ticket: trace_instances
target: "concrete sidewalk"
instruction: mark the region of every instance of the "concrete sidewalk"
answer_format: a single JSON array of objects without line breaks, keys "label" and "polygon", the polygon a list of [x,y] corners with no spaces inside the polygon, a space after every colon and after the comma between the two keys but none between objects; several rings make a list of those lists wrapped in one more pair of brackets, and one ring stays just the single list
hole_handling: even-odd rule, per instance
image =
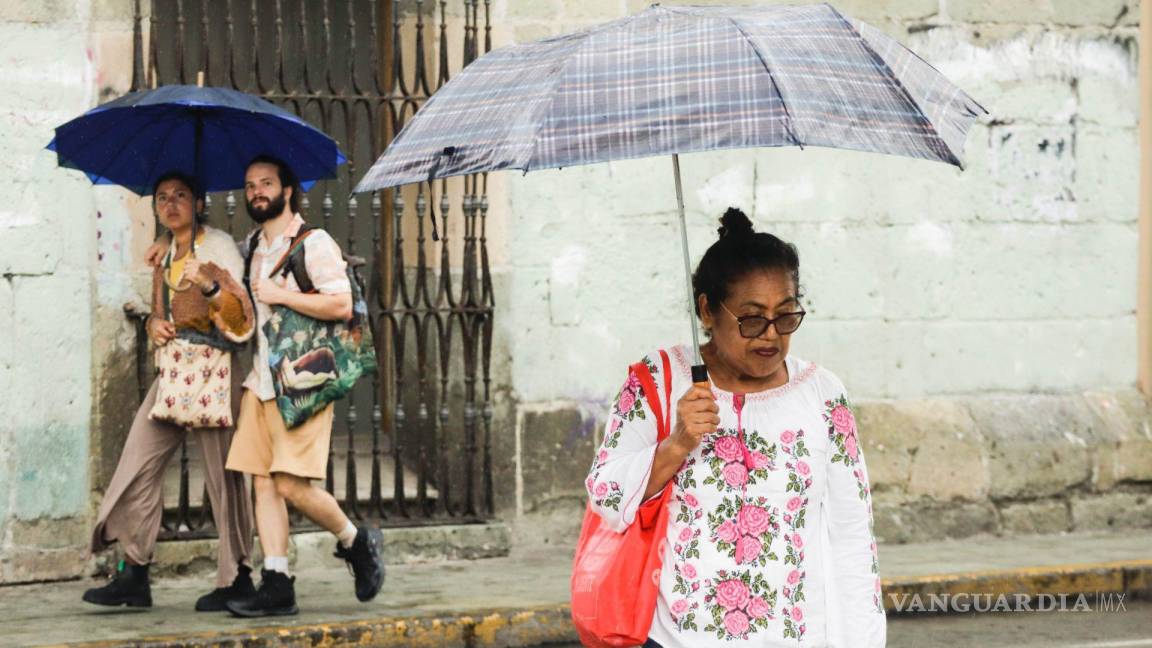
[{"label": "concrete sidewalk", "polygon": [[[168,646],[356,645],[389,646],[531,646],[575,640],[567,609],[571,547],[546,547],[515,551],[507,558],[390,566],[386,587],[377,601],[360,605],[353,596],[352,577],[342,570],[327,568],[301,571],[296,575],[300,616],[280,619],[236,620],[224,614],[194,613],[192,603],[210,584],[209,578],[159,579],[153,587],[154,608],[144,611],[99,608],[80,602],[80,595],[93,581],[0,587],[0,641],[3,645]],[[888,606],[899,593],[1039,593],[1152,592],[1152,534],[1136,531],[1120,535],[1071,535],[972,539],[950,542],[881,546],[880,557]]]}]

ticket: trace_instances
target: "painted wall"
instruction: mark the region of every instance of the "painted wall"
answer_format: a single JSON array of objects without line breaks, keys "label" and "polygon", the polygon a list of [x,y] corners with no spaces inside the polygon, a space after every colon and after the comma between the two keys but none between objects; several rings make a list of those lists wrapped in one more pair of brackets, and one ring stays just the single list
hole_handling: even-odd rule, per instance
[{"label": "painted wall", "polygon": [[[982,102],[992,114],[971,129],[965,171],[934,163],[834,150],[765,149],[688,155],[682,158],[693,263],[715,239],[716,219],[729,204],[745,208],[760,230],[771,231],[799,246],[809,317],[794,339],[794,352],[836,370],[856,397],[905,398],[926,395],[1052,391],[1127,386],[1134,383],[1138,167],[1135,9],[1120,1],[1049,3],[917,2],[839,2],[840,9],[886,29]],[[685,341],[689,337],[670,159],[651,159],[508,176],[510,281],[503,320],[514,349],[512,384],[523,401],[604,399],[629,363],[659,345]],[[640,2],[556,2],[505,3],[500,23],[516,38],[532,38],[638,10]]]},{"label": "painted wall", "polygon": [[[965,171],[934,163],[834,150],[763,149],[682,156],[693,265],[715,239],[716,218],[731,204],[747,210],[760,230],[771,231],[799,246],[808,316],[792,350],[839,373],[872,429],[862,429],[877,482],[878,531],[885,540],[1152,525],[1151,472],[1123,444],[1152,448],[1147,416],[1135,396],[1138,180],[1137,1],[993,2],[954,0],[855,1],[833,3],[843,12],[871,23],[903,42],[984,104],[991,113],[969,132]],[[656,347],[689,341],[671,160],[650,159],[527,174],[505,174],[507,232],[499,321],[509,352],[511,393],[516,403],[515,510],[525,516],[524,536],[560,539],[573,534],[583,495],[581,487],[608,403],[631,363]],[[632,0],[495,2],[503,42],[537,39],[639,11],[648,3]],[[962,465],[969,488],[957,490],[924,475],[945,475]],[[1100,418],[1099,412],[1120,412],[1126,402],[1132,416]],[[1079,413],[1052,422],[1051,409]],[[1128,507],[1133,514],[1086,515]],[[1068,461],[1049,466],[1054,452]],[[1039,474],[1034,484],[1017,476]]]},{"label": "painted wall", "polygon": [[44,150],[56,126],[95,105],[114,85],[127,86],[124,61],[104,61],[105,54],[127,43],[131,3],[58,0],[53,2],[7,2],[0,6],[0,63],[5,69],[6,90],[0,98],[0,136],[6,153],[0,160],[0,307],[0,532],[0,582],[79,574],[90,513],[90,480],[101,468],[89,452],[100,443],[104,374],[128,341],[116,327],[124,320],[119,307],[133,296],[128,244],[132,236],[123,193],[115,189],[94,189],[80,173],[57,169],[55,155]]}]

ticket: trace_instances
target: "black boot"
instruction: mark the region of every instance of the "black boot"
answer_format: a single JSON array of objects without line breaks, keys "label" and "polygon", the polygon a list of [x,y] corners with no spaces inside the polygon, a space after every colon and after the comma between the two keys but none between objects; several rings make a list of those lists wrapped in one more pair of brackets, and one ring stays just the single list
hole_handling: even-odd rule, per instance
[{"label": "black boot", "polygon": [[385,578],[385,568],[381,557],[382,533],[378,528],[358,527],[355,539],[351,547],[347,549],[338,542],[335,556],[345,560],[355,577],[355,592],[359,601],[364,602],[372,600],[380,590]]},{"label": "black boot", "polygon": [[216,589],[211,592],[200,597],[195,604],[195,610],[202,612],[214,612],[226,610],[225,604],[227,601],[249,597],[256,593],[256,589],[251,578],[251,568],[241,563],[237,574],[230,586]]},{"label": "black boot", "polygon": [[83,600],[97,605],[139,607],[147,608],[152,606],[148,565],[135,565],[122,563],[120,570],[111,582],[101,587],[88,589],[83,595]]},{"label": "black boot", "polygon": [[245,597],[226,601],[225,606],[233,615],[241,617],[284,616],[298,614],[294,589],[294,578],[282,573],[263,569],[261,586],[252,594]]}]

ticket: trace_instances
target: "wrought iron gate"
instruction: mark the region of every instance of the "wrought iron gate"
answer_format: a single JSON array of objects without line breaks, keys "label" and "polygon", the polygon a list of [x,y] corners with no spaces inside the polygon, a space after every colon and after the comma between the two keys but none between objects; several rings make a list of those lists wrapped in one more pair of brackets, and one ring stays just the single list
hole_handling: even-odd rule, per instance
[{"label": "wrought iron gate", "polygon": [[[230,87],[256,94],[299,114],[336,138],[350,160],[334,180],[319,183],[301,203],[305,218],[326,228],[350,255],[363,255],[380,362],[375,380],[362,380],[351,397],[338,405],[325,484],[352,517],[393,525],[479,521],[493,514],[491,362],[494,302],[488,261],[486,176],[477,176],[349,197],[349,190],[421,104],[457,70],[491,48],[490,0],[151,0],[148,18],[135,0],[133,91],[165,84],[194,83],[202,72],[205,85]],[[163,538],[201,537],[215,534],[197,463],[200,455],[186,444],[169,474]],[[241,191],[209,196],[209,222],[239,238],[254,226],[243,212]],[[141,397],[153,378],[141,323],[137,324]],[[434,188],[439,205],[434,215],[443,238],[438,244],[428,241],[425,232]],[[304,528],[305,520],[294,519],[294,528]]]}]

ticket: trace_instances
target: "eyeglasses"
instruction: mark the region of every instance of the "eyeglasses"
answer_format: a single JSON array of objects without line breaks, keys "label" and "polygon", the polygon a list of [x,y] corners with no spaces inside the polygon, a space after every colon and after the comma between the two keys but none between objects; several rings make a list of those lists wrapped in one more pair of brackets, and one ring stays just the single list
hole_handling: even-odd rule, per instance
[{"label": "eyeglasses", "polygon": [[801,324],[806,313],[802,311],[785,313],[771,319],[760,315],[737,316],[733,313],[721,302],[722,308],[729,314],[737,320],[740,334],[745,338],[756,338],[764,334],[770,326],[775,325],[777,333],[781,335],[787,335],[796,331]]}]

